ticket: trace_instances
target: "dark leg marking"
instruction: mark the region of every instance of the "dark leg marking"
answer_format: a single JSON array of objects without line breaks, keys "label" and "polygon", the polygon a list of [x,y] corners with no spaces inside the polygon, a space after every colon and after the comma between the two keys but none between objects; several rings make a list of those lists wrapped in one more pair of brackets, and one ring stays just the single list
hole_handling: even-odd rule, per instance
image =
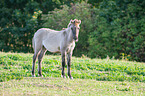
[{"label": "dark leg marking", "polygon": [[67,55],[67,65],[68,71],[68,75],[70,79],[73,79],[73,76],[72,78],[70,69],[71,63],[71,59],[72,55],[73,54],[69,53]]},{"label": "dark leg marking", "polygon": [[32,72],[32,77],[36,76],[35,75],[35,65],[37,56],[39,52],[35,52],[37,53],[34,53],[33,57],[33,61]]},{"label": "dark leg marking", "polygon": [[46,48],[42,47],[41,51],[38,57],[38,75],[41,76],[42,76],[41,64],[42,60],[43,57],[46,52]]},{"label": "dark leg marking", "polygon": [[65,71],[64,73],[65,67],[65,53],[63,53],[61,54],[62,58],[62,77],[65,78],[66,78],[65,75]]}]

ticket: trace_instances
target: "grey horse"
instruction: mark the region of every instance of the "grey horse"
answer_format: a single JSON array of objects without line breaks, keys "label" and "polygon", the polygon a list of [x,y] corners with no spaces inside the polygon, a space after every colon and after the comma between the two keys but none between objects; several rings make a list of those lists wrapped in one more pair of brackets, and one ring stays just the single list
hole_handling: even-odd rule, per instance
[{"label": "grey horse", "polygon": [[42,76],[41,66],[41,62],[43,57],[47,50],[54,53],[59,52],[61,53],[62,61],[62,77],[65,78],[65,74],[64,70],[65,66],[65,58],[67,54],[67,61],[68,75],[70,79],[74,79],[73,78],[71,75],[70,69],[71,61],[72,54],[75,46],[75,42],[79,41],[78,40],[79,30],[80,29],[79,25],[81,24],[81,20],[73,19],[75,20],[70,20],[69,25],[68,23],[68,28],[63,29],[65,30],[58,31],[52,30],[48,28],[42,28],[37,31],[34,35],[32,42],[33,47],[34,51],[33,61],[32,72],[32,76],[35,76],[35,64],[37,56],[38,58],[38,75],[41,76]]}]

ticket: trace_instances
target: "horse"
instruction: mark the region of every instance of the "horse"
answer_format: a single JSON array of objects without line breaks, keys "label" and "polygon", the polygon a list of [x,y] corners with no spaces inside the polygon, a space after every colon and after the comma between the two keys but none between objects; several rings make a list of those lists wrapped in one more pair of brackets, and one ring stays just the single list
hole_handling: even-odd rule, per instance
[{"label": "horse", "polygon": [[81,24],[81,20],[74,19],[74,20],[71,19],[67,27],[67,28],[64,29],[60,31],[53,30],[48,28],[42,28],[38,30],[37,31],[34,35],[33,39],[32,40],[32,44],[34,51],[33,59],[32,74],[33,78],[35,75],[35,66],[37,56],[38,58],[38,76],[42,76],[41,64],[43,56],[45,55],[46,51],[49,51],[53,53],[61,53],[62,63],[62,70],[61,77],[66,78],[64,70],[65,70],[65,65],[66,61],[65,58],[67,54],[67,62],[68,76],[70,79],[74,79],[73,78],[71,75],[70,69],[71,63],[71,59],[73,51],[75,47],[75,42],[78,42],[79,29],[80,29],[79,25]]}]

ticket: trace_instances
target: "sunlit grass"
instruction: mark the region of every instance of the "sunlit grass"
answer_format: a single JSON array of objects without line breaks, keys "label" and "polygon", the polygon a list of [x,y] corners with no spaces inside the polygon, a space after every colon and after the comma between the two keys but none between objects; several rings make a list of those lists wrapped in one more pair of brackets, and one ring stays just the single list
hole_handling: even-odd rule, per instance
[{"label": "sunlit grass", "polygon": [[[40,96],[38,95],[45,96],[51,95],[64,96],[68,95],[87,96],[97,96],[143,96],[145,95],[144,90],[145,92],[145,63],[133,62],[126,61],[122,60],[100,59],[92,59],[85,57],[77,58],[79,57],[73,57],[71,67],[72,75],[75,79],[73,80],[61,78],[61,56],[57,55],[56,56],[50,55],[48,55],[44,56],[42,63],[42,72],[43,78],[37,76],[37,61],[35,71],[36,77],[31,77],[32,64],[32,60],[33,54],[15,53],[7,53],[1,52],[0,55],[0,95],[4,96],[19,95],[24,96],[29,95]],[[67,73],[67,65],[65,69],[66,73]]]},{"label": "sunlit grass", "polygon": [[[71,71],[73,78],[86,79],[92,79],[102,81],[126,81],[145,82],[145,63],[133,62],[125,61],[121,60],[101,59],[92,59],[85,57],[77,58],[79,57],[74,57],[72,58]],[[13,79],[21,79],[25,77],[31,77],[32,65],[32,60],[33,54],[27,53],[29,54],[19,53],[7,53],[1,52],[0,55],[0,80],[1,82],[6,81]],[[61,77],[61,56],[57,55],[55,56],[49,55],[45,55],[42,62],[42,73],[43,77]],[[37,75],[37,61],[35,71],[36,77]],[[67,65],[65,69],[66,74],[67,76]]]},{"label": "sunlit grass", "polygon": [[60,78],[56,77],[58,78],[38,77],[26,77],[21,80],[12,80],[5,82],[0,82],[0,95],[5,96],[23,95],[24,96],[31,95],[38,96],[42,95],[40,96],[71,96],[69,95],[82,96],[86,95],[89,96],[126,96],[143,96],[145,95],[144,90],[145,92],[145,83],[139,82],[128,82],[110,81],[99,81],[88,79],[75,79],[73,80]]}]

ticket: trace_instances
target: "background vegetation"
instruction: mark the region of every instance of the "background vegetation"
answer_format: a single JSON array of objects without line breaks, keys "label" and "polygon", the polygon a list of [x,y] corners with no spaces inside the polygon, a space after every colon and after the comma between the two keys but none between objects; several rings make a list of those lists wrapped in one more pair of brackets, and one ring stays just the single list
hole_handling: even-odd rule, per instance
[{"label": "background vegetation", "polygon": [[64,27],[66,27],[70,19],[76,18],[82,20],[81,28],[80,30],[79,41],[74,51],[74,56],[82,56],[82,54],[86,55],[92,58],[106,58],[107,56],[115,58],[124,58],[127,60],[145,61],[145,5],[145,1],[143,0],[85,0],[1,0],[0,9],[0,51],[23,52],[33,52],[31,44],[32,38],[34,34],[39,28],[44,27],[48,27],[53,29],[60,30]]}]

